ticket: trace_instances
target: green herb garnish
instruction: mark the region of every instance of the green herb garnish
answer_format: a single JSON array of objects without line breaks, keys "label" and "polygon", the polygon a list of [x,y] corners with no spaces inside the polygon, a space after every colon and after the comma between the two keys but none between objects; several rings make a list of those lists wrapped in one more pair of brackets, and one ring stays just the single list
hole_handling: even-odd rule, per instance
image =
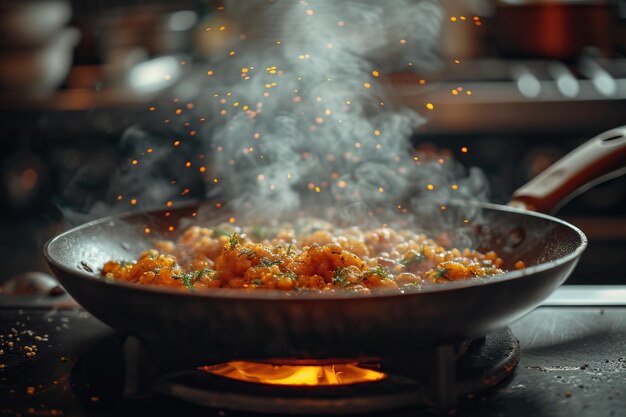
[{"label": "green herb garnish", "polygon": [[181,280],[184,286],[188,288],[189,289],[193,289],[193,282],[195,282],[194,278],[195,276],[195,272],[191,272],[187,273],[183,273],[182,275],[173,275],[172,278],[177,280]]},{"label": "green herb garnish", "polygon": [[347,278],[342,267],[338,267],[335,272],[335,275],[333,276],[332,283],[344,287],[350,284],[347,280]]},{"label": "green herb garnish", "polygon": [[213,280],[217,279],[217,271],[207,268],[203,268],[196,273],[194,278],[194,282],[200,280],[203,276],[207,276],[209,279]]},{"label": "green herb garnish", "polygon": [[369,276],[373,275],[377,275],[383,278],[384,279],[389,278],[390,274],[388,270],[381,266],[379,265],[373,268],[372,268],[365,272],[364,277],[366,278]]},{"label": "green herb garnish", "polygon": [[412,265],[417,265],[424,261],[425,257],[423,253],[419,253],[413,250],[409,250],[411,251],[408,251],[403,259],[399,261],[399,264],[403,265],[407,267],[411,266]]},{"label": "green herb garnish", "polygon": [[204,276],[206,276],[212,280],[217,279],[217,271],[208,268],[204,268],[198,271],[192,271],[178,275],[172,275],[172,279],[181,280],[184,286],[190,289],[195,289],[193,284],[199,280]]},{"label": "green herb garnish", "polygon": [[270,267],[274,265],[279,265],[284,261],[280,260],[273,260],[266,258],[261,258],[260,262],[259,260],[259,265],[261,265],[263,267]]},{"label": "green herb garnish", "polygon": [[288,257],[289,256],[293,247],[293,244],[290,243],[288,246],[286,253]]},{"label": "green herb garnish", "polygon": [[433,275],[432,279],[438,279],[443,277],[443,278],[447,279],[448,278],[444,276],[448,271],[448,269],[444,268],[437,267],[436,269],[437,273],[434,275]]},{"label": "green herb garnish", "polygon": [[230,249],[232,250],[240,241],[237,233],[235,232],[230,236],[229,241]]},{"label": "green herb garnish", "polygon": [[262,286],[263,285],[263,281],[260,279],[252,279],[254,280],[249,281],[253,284],[258,287],[258,286]]},{"label": "green herb garnish", "polygon": [[238,256],[246,255],[246,258],[249,260],[257,256],[257,253],[247,248],[245,248],[239,252]]}]

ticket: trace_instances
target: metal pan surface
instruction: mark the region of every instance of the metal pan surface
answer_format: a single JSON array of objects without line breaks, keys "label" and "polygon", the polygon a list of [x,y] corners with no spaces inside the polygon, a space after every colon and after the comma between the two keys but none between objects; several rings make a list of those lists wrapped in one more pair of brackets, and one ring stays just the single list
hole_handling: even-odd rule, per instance
[{"label": "metal pan surface", "polygon": [[296,295],[275,291],[222,290],[201,292],[175,291],[159,287],[107,281],[97,273],[108,259],[135,259],[140,252],[150,247],[151,241],[142,231],[149,226],[154,233],[166,236],[168,225],[182,226],[194,213],[203,212],[211,218],[212,203],[207,203],[174,209],[157,211],[104,218],[67,231],[46,244],[45,254],[51,267],[63,286],[87,311],[114,328],[179,353],[187,360],[194,357],[212,360],[239,358],[359,358],[406,354],[416,347],[468,339],[507,325],[533,309],[568,277],[588,243],[584,234],[574,226],[551,216],[490,204],[472,204],[470,212],[479,220],[465,223],[468,212],[468,203],[447,205],[443,214],[440,206],[421,208],[420,223],[431,226],[446,223],[454,239],[471,239],[475,245],[498,251],[508,267],[520,259],[529,267],[496,277],[435,285],[401,293],[396,292],[361,296],[350,294],[308,294]]}]

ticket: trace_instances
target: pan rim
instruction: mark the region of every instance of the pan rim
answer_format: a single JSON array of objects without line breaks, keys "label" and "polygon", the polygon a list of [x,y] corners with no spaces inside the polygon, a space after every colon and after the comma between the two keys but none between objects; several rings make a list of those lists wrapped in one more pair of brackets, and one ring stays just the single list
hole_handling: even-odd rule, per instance
[{"label": "pan rim", "polygon": [[[82,270],[70,267],[59,261],[49,252],[56,242],[79,230],[137,215],[139,212],[127,212],[101,218],[76,226],[49,239],[43,246],[43,254],[49,264],[75,278],[88,280],[96,285],[105,285],[123,288],[133,292],[155,293],[175,297],[195,298],[199,300],[210,299],[235,300],[239,302],[256,302],[260,301],[289,302],[324,301],[331,302],[352,299],[370,299],[415,296],[422,294],[440,293],[497,284],[541,273],[576,260],[585,251],[589,240],[579,228],[559,218],[549,215],[519,208],[491,203],[458,200],[449,202],[445,205],[467,204],[477,207],[541,218],[562,225],[574,232],[580,238],[580,244],[570,253],[557,259],[517,270],[509,271],[495,277],[487,278],[479,278],[445,283],[441,285],[411,288],[401,291],[390,289],[366,295],[348,292],[334,292],[330,294],[323,292],[305,292],[295,293],[278,290],[260,290],[223,289],[204,291],[190,291],[185,288],[181,290],[154,285],[139,285],[122,281],[108,280]],[[204,202],[195,201],[168,208],[171,210],[191,208]],[[148,215],[159,210],[144,210],[143,214]]]}]

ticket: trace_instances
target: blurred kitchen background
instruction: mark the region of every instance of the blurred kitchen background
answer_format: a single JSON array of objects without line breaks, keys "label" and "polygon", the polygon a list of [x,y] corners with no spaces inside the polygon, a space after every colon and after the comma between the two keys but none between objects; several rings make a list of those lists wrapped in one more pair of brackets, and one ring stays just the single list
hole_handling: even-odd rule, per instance
[{"label": "blurred kitchen background", "polygon": [[[4,0],[0,2],[0,258],[2,281],[25,271],[47,271],[41,252],[42,243],[67,226],[59,207],[78,211],[96,201],[106,199],[112,171],[127,157],[119,150],[123,131],[144,117],[158,96],[163,96],[196,67],[229,44],[229,31],[208,34],[207,28],[225,26],[218,1],[47,0]],[[444,18],[441,40],[441,69],[430,73],[399,72],[390,76],[398,97],[430,119],[415,136],[415,141],[449,149],[464,165],[481,167],[490,179],[493,202],[505,203],[513,191],[572,148],[603,131],[626,123],[626,3],[622,0],[443,0]],[[626,251],[626,178],[618,178],[588,191],[563,208],[559,215],[585,230],[591,244],[569,283],[626,283],[622,257]],[[426,110],[426,103],[434,104],[434,111]]]}]

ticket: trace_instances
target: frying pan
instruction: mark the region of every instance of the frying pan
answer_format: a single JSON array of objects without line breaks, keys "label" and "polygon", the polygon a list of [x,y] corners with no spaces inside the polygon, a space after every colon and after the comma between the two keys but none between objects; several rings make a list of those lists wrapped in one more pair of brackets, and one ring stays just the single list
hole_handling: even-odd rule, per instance
[{"label": "frying pan", "polygon": [[[528,267],[493,278],[454,282],[406,291],[368,295],[307,293],[297,294],[274,291],[219,290],[203,292],[179,291],[156,286],[139,285],[102,279],[98,272],[108,259],[135,259],[140,252],[150,247],[151,241],[143,231],[146,226],[168,237],[168,226],[183,227],[200,212],[209,217],[231,214],[226,206],[216,210],[214,202],[208,201],[171,209],[108,217],[72,229],[52,239],[45,245],[44,252],[51,268],[67,291],[89,312],[115,329],[135,336],[144,343],[170,355],[173,361],[193,365],[237,359],[296,359],[377,358],[389,355],[408,355],[422,347],[456,342],[480,336],[508,325],[540,304],[571,273],[588,242],[579,229],[557,218],[523,209],[484,203],[451,203],[444,207],[419,205],[418,226],[447,224],[454,238],[470,238],[475,246],[496,250],[510,268],[516,260],[522,260]],[[614,174],[626,165],[626,130],[625,126],[599,135],[553,166],[514,195],[515,205],[549,210],[585,185]]]}]

